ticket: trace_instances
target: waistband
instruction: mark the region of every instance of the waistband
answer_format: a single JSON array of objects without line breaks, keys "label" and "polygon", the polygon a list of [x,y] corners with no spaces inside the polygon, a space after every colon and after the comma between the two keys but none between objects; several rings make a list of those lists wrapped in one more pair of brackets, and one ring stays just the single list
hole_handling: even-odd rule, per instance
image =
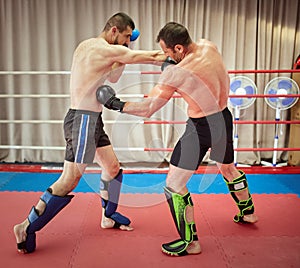
[{"label": "waistband", "polygon": [[96,117],[102,114],[102,112],[96,112],[87,110],[75,109],[70,108],[68,111],[68,113],[72,113],[73,114],[77,113],[81,114],[85,114],[93,116],[97,116]]},{"label": "waistband", "polygon": [[195,123],[204,123],[211,119],[218,117],[221,115],[222,115],[227,112],[230,112],[227,106],[226,109],[225,107],[222,111],[212,114],[210,114],[210,115],[198,118],[195,118],[189,117],[189,120]]}]

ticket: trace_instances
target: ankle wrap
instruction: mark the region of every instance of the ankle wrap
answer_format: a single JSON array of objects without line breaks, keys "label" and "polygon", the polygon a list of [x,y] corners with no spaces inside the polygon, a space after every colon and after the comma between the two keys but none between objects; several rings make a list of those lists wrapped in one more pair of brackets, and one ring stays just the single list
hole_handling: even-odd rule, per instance
[{"label": "ankle wrap", "polygon": [[[253,214],[254,212],[254,206],[250,192],[249,192],[247,180],[244,172],[240,170],[239,171],[241,175],[237,178],[236,178],[231,182],[230,182],[224,177],[223,177],[225,182],[227,185],[231,195],[236,203],[240,211],[234,218],[234,222],[239,222],[243,221],[243,216],[246,215]],[[249,198],[245,200],[239,200],[235,193],[246,189],[248,189]]]},{"label": "ankle wrap", "polygon": [[234,220],[235,222],[239,222],[243,221],[243,216],[246,215],[253,214],[254,212],[254,206],[251,195],[248,200],[242,200],[237,203],[238,207],[240,211],[236,216],[235,214]]}]

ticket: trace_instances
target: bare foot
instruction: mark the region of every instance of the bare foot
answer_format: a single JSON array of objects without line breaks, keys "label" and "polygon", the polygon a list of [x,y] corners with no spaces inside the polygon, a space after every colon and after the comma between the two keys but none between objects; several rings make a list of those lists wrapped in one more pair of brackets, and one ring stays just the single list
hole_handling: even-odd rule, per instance
[{"label": "bare foot", "polygon": [[189,254],[199,254],[201,253],[201,249],[199,241],[193,241],[193,242],[189,244],[186,250],[188,253]]},{"label": "bare foot", "polygon": [[[102,214],[101,224],[101,228],[106,229],[110,229],[114,227],[115,221],[111,220],[113,219],[108,218],[103,215]],[[125,225],[121,225],[119,228],[120,230],[127,231],[132,231],[133,229],[133,227]]]},{"label": "bare foot", "polygon": [[[26,230],[29,224],[28,220],[26,219],[25,221],[21,223],[14,226],[14,232],[16,239],[17,244],[21,243],[22,242],[26,241],[26,237],[27,235]],[[18,249],[18,252],[22,253],[26,253],[26,250],[24,249]]]},{"label": "bare foot", "polygon": [[251,215],[244,215],[243,218],[244,221],[250,223],[254,223],[258,221],[258,217],[254,214],[249,214]]},{"label": "bare foot", "polygon": [[[199,241],[194,241],[190,243],[185,250],[188,254],[188,255],[192,255],[199,254],[201,253],[201,249]],[[183,256],[178,253],[169,251],[164,249],[164,247],[162,247],[162,252],[170,256]],[[173,241],[176,242],[178,242],[177,241]],[[179,241],[181,240],[177,240]]]}]

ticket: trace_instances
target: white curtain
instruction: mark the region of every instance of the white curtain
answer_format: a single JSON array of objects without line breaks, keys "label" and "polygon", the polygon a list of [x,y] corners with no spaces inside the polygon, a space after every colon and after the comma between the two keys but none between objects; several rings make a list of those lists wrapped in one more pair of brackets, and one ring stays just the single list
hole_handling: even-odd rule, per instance
[{"label": "white curtain", "polygon": [[[193,39],[206,38],[214,42],[222,54],[228,70],[257,69],[291,69],[294,61],[300,52],[300,4],[298,0],[125,0],[0,0],[0,71],[69,71],[73,52],[77,45],[84,39],[97,36],[101,31],[107,19],[113,14],[120,11],[126,12],[134,19],[136,26],[141,32],[141,36],[135,43],[135,49],[159,49],[158,45],[155,41],[158,31],[166,22],[175,21],[183,24],[188,28]],[[113,124],[106,124],[105,128],[115,148],[173,147],[183,130],[185,125],[144,125],[139,122],[140,118],[105,110],[103,120],[116,120]],[[63,96],[58,98],[30,97],[23,98],[1,97],[0,102],[1,111],[0,120],[62,120],[69,106],[69,99]],[[5,121],[0,124],[0,145],[43,146],[64,146],[62,123],[12,123]],[[0,94],[69,94],[69,74],[41,75],[24,75],[0,74]],[[0,161],[11,162],[63,162],[65,151],[42,149],[2,149],[0,151]],[[239,125],[239,147],[273,147],[274,125]],[[147,94],[158,79],[158,75],[143,75],[126,73],[115,86],[119,94]],[[159,163],[169,160],[170,152],[156,152],[116,151],[120,162],[150,162]],[[266,105],[265,100],[258,98],[252,106],[241,111],[240,120],[275,120],[275,111]],[[150,119],[186,121],[185,104],[180,99],[174,99]],[[259,164],[262,159],[272,158],[272,152],[239,152],[238,162],[248,164]],[[244,74],[255,82],[259,93],[264,93],[264,88],[268,81],[280,74]],[[126,71],[159,71],[158,66],[138,65],[126,66]],[[289,126],[283,126],[280,132],[279,147],[287,147]],[[286,153],[278,153],[278,161],[287,159]],[[121,120],[137,120],[132,124],[122,124]],[[283,119],[289,118],[289,110],[282,114]],[[279,76],[292,77],[288,72]]]}]

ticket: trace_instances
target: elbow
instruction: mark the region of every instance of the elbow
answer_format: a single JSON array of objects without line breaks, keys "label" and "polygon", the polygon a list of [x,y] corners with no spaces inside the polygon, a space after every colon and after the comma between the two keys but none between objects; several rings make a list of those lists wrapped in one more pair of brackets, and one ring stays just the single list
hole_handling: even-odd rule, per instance
[{"label": "elbow", "polygon": [[145,109],[144,113],[144,117],[149,118],[154,114],[157,110],[152,107],[152,105],[151,105],[146,109]]},{"label": "elbow", "polygon": [[106,79],[111,83],[117,83],[119,80],[120,76],[113,76],[115,77],[110,77]]},{"label": "elbow", "polygon": [[126,109],[126,105],[125,108],[123,111],[123,112],[134,115],[146,118],[150,118],[152,116],[153,112],[149,110],[144,108],[145,109],[141,109],[136,111],[129,111]]},{"label": "elbow", "polygon": [[148,110],[150,111],[146,111],[144,115],[145,118],[150,118],[154,113],[155,112]]},{"label": "elbow", "polygon": [[144,116],[144,117],[149,118],[162,107],[164,103],[159,103],[158,104],[157,99],[153,99],[149,98],[149,102],[147,104],[149,105],[145,105]]},{"label": "elbow", "polygon": [[[132,114],[142,117],[146,118],[150,118],[153,114],[156,111],[152,111],[149,107],[145,106],[142,109],[142,107],[138,110],[135,112],[130,113],[132,112],[128,112],[131,114]],[[125,111],[126,113],[126,108]]]},{"label": "elbow", "polygon": [[149,118],[157,111],[157,107],[152,103],[150,99],[147,99],[141,102],[135,102],[133,103],[127,102],[124,107],[123,112],[126,113],[142,117]]}]

